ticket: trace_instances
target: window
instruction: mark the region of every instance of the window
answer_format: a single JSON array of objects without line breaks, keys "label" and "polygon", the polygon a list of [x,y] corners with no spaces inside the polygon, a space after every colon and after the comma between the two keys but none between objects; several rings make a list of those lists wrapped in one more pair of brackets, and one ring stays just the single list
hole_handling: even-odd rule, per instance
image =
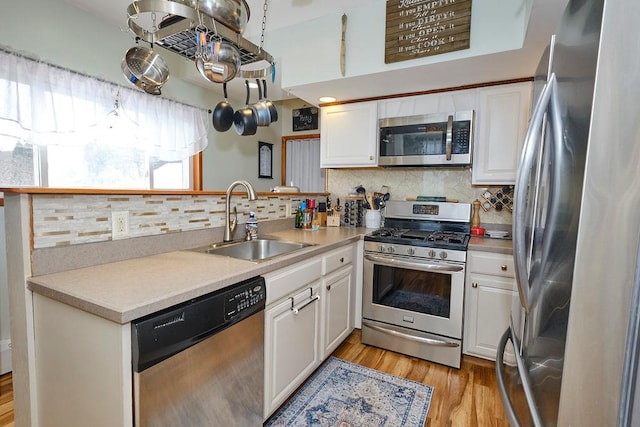
[{"label": "window", "polygon": [[320,167],[320,142],[319,135],[307,135],[291,137],[283,137],[283,144],[284,158],[283,165],[284,169],[283,178],[283,185],[288,185],[292,183],[300,188],[301,192],[325,192],[325,170]]},{"label": "window", "polygon": [[156,96],[150,95],[7,52],[0,52],[0,123],[0,187],[35,186],[62,188],[153,189],[187,189],[191,187],[192,157],[207,147],[208,116],[206,111]]}]

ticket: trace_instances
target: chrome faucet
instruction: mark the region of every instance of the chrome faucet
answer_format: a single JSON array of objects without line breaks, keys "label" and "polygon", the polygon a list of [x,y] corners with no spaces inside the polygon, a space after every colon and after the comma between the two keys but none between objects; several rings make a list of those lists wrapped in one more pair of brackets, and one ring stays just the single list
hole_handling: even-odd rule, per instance
[{"label": "chrome faucet", "polygon": [[237,224],[237,209],[234,205],[234,218],[230,219],[230,204],[231,194],[234,188],[239,185],[245,186],[249,201],[258,200],[254,189],[248,181],[240,180],[233,182],[228,188],[226,192],[225,213],[225,228],[223,241],[228,242],[232,240],[232,236]]}]

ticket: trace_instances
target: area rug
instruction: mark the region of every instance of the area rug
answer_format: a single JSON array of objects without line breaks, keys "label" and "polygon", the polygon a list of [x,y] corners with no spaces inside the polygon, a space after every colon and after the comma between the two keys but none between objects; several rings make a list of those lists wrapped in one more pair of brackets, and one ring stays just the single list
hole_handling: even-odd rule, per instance
[{"label": "area rug", "polygon": [[265,425],[269,427],[278,426],[375,427],[423,427],[428,413],[433,387],[354,364],[332,356],[326,360],[305,384]]}]

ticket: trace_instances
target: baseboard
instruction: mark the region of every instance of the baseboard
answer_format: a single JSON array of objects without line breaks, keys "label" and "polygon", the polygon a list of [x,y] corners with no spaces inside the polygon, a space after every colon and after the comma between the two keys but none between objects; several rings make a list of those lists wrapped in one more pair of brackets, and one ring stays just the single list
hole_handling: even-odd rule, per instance
[{"label": "baseboard", "polygon": [[12,363],[11,344],[11,340],[2,340],[0,343],[0,375],[12,371]]}]

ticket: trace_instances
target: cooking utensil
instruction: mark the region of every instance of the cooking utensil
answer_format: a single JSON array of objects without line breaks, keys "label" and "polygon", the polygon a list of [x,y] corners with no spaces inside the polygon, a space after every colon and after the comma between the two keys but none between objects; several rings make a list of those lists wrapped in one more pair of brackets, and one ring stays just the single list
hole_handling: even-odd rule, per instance
[{"label": "cooking utensil", "polygon": [[273,103],[269,100],[267,98],[267,86],[266,79],[262,79],[263,87],[263,93],[265,100],[264,102],[266,103],[270,113],[271,121],[272,123],[277,121],[278,119],[278,114],[277,109]]},{"label": "cooking utensil", "polygon": [[375,209],[374,205],[373,194],[372,192],[367,192],[366,195],[366,200],[368,205],[369,205],[368,209]]},{"label": "cooking utensil", "polygon": [[199,11],[221,23],[238,33],[242,34],[250,17],[250,8],[245,0],[179,0],[177,1],[195,8]]},{"label": "cooking utensil", "polygon": [[340,62],[340,70],[343,77],[345,76],[345,67],[346,45],[346,33],[347,19],[347,15],[343,13],[342,18],[342,30],[341,39]]},{"label": "cooking utensil", "polygon": [[259,97],[257,102],[253,104],[253,108],[254,108],[256,112],[257,126],[269,126],[271,122],[271,117],[269,108],[267,104],[263,101],[262,96],[262,91],[259,79],[256,79],[258,90],[258,95]]},{"label": "cooking utensil", "polygon": [[249,135],[254,135],[257,130],[257,121],[255,109],[249,105],[250,93],[248,80],[245,80],[246,92],[246,104],[245,108],[238,110],[234,113],[234,126],[237,133],[244,136]]},{"label": "cooking utensil", "polygon": [[223,83],[232,80],[236,75],[241,65],[240,53],[236,47],[230,43],[223,41],[212,41],[209,45],[208,51],[204,51],[197,55],[195,61],[196,67],[201,75],[206,79],[215,83]]},{"label": "cooking utensil", "polygon": [[223,84],[224,100],[218,103],[214,109],[213,113],[212,118],[213,125],[216,130],[220,132],[224,132],[228,130],[232,125],[234,121],[234,111],[232,107],[228,102],[227,88],[227,84],[225,81]]},{"label": "cooking utensil", "polygon": [[129,49],[125,54],[121,62],[121,68],[124,75],[128,81],[138,88],[150,94],[157,95],[161,95],[161,88],[167,81],[169,77],[169,69],[164,59],[149,48],[136,46]]}]

